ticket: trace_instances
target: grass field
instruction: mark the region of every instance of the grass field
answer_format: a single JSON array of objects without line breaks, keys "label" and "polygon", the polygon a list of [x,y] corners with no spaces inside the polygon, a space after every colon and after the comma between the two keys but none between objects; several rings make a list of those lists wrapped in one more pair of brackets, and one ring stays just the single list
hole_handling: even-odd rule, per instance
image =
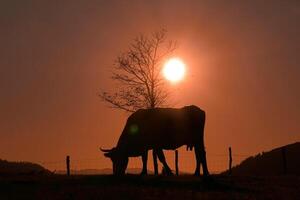
[{"label": "grass field", "polygon": [[294,176],[259,177],[223,176],[217,175],[207,179],[199,178],[187,175],[178,177],[174,176],[170,177],[160,176],[149,176],[127,175],[123,177],[116,177],[109,175],[92,175],[72,176],[68,177],[63,175],[35,176],[27,176],[26,175],[13,177],[0,177],[0,200],[11,199],[103,199],[107,200],[114,199],[158,199],[156,200],[170,199],[174,200],[179,199],[269,199],[300,199],[300,177]]}]

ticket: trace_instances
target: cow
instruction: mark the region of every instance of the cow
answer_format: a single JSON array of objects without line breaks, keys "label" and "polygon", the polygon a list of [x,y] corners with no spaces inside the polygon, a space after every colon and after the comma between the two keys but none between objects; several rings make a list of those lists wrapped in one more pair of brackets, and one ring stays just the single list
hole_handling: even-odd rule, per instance
[{"label": "cow", "polygon": [[141,156],[143,165],[142,172],[141,174],[147,174],[147,160],[148,150],[153,150],[157,155],[167,174],[171,175],[172,173],[170,167],[168,166],[163,153],[163,150],[174,150],[181,146],[186,145],[190,149],[194,148],[196,160],[196,169],[194,174],[199,177],[200,173],[200,164],[203,164],[203,175],[208,176],[209,174],[207,166],[205,149],[204,144],[204,136],[205,112],[198,107],[193,105],[177,109],[175,108],[163,108],[141,109],[131,114],[127,120],[126,124],[118,141],[117,146],[111,149],[105,149],[99,148],[104,152],[104,156],[110,158],[113,164],[113,174],[118,175],[124,175],[128,164],[128,157],[134,157]]}]

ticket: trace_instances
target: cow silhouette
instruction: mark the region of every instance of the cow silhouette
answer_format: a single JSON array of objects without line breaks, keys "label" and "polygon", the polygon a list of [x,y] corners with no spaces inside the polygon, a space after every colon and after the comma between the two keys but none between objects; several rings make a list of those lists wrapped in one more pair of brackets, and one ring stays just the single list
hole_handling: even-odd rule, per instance
[{"label": "cow silhouette", "polygon": [[196,166],[195,175],[200,175],[200,164],[203,164],[203,172],[204,176],[208,176],[209,174],[207,167],[205,147],[204,146],[204,136],[205,112],[198,107],[193,105],[177,109],[175,108],[165,108],[143,109],[138,110],[129,117],[117,144],[117,146],[111,149],[105,149],[99,148],[104,152],[104,156],[110,158],[113,164],[113,173],[116,175],[124,175],[127,167],[129,157],[133,157],[142,156],[143,165],[142,174],[147,174],[147,158],[148,150],[154,149],[167,174],[172,174],[171,170],[167,164],[163,153],[163,149],[169,150],[173,150],[183,145],[187,145],[187,148],[194,149],[196,157]]}]

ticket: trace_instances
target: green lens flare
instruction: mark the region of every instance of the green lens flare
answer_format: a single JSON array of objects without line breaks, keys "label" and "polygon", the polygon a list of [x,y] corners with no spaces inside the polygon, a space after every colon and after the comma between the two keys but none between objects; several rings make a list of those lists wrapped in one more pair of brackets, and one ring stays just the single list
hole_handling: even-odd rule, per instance
[{"label": "green lens flare", "polygon": [[134,125],[131,125],[129,130],[131,135],[134,135],[138,133],[139,129],[137,125],[136,124],[132,124]]}]

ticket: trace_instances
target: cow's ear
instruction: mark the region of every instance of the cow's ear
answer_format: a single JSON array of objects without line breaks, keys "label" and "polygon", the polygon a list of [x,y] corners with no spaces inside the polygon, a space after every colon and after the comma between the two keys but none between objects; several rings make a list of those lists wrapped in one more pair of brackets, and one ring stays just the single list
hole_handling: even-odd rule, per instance
[{"label": "cow's ear", "polygon": [[106,157],[111,158],[112,156],[110,152],[106,153],[104,153],[105,158]]}]

